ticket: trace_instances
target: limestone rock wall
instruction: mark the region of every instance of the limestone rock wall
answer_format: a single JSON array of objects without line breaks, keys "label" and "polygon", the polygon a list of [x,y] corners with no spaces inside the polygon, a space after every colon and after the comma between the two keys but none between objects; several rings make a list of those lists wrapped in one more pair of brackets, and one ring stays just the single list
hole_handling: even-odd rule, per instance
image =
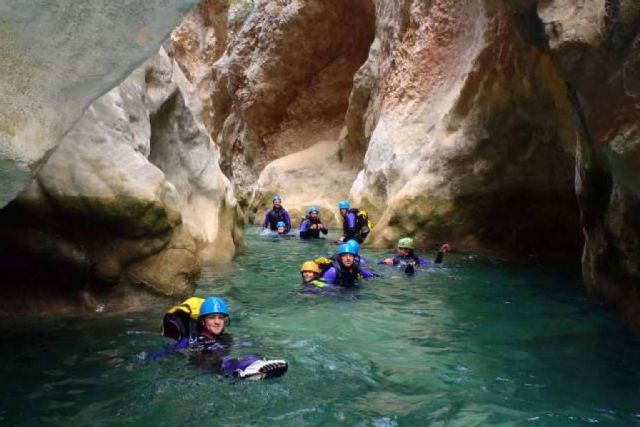
[{"label": "limestone rock wall", "polygon": [[414,235],[420,246],[429,247],[445,240],[450,241],[459,249],[521,253],[576,252],[581,244],[577,206],[573,189],[575,132],[563,82],[548,55],[523,39],[518,30],[520,24],[512,11],[501,1],[459,1],[436,0],[430,1],[376,2],[376,37],[367,60],[356,75],[346,122],[349,131],[343,149],[355,153],[366,151],[362,169],[351,189],[351,197],[356,204],[368,208],[376,220],[370,243],[389,247],[402,235]]},{"label": "limestone rock wall", "polygon": [[[288,154],[305,149],[320,141],[338,139],[351,89],[353,75],[363,62],[373,34],[374,9],[370,0],[340,1],[295,0],[291,1],[258,1],[239,18],[231,21],[232,13],[228,11],[226,42],[217,42],[204,49],[219,53],[215,46],[226,44],[226,50],[206,72],[211,77],[199,85],[205,105],[204,116],[205,125],[220,148],[222,155],[222,169],[238,187],[236,193],[245,207],[250,201],[260,172],[268,162]],[[204,7],[199,10],[201,15],[208,10]],[[202,42],[194,42],[202,51]],[[203,34],[207,31],[191,32],[191,34]],[[197,21],[206,22],[202,15]]]},{"label": "limestone rock wall", "polygon": [[[228,261],[234,254],[233,236],[236,231],[236,203],[230,183],[220,171],[217,151],[200,120],[201,107],[190,85],[165,51],[158,55],[133,72],[125,81],[92,104],[38,170],[32,184],[0,213],[3,258],[16,280],[28,275],[31,288],[20,297],[43,293],[60,299],[62,306],[80,301],[93,309],[127,307],[144,304],[149,295],[183,296],[191,293],[203,262]],[[38,280],[64,284],[63,289],[52,289]],[[35,262],[47,270],[32,272],[29,265]]]},{"label": "limestone rock wall", "polygon": [[640,4],[632,1],[580,1],[539,1],[536,11],[543,24],[549,50],[560,71],[571,87],[570,96],[579,126],[579,153],[577,165],[576,187],[580,203],[585,242],[582,263],[586,286],[593,293],[621,309],[625,316],[636,328],[640,328],[640,225],[638,214],[640,207],[640,98]]},{"label": "limestone rock wall", "polygon": [[0,156],[32,165],[58,143],[61,137],[82,114],[84,108],[121,81],[146,59],[156,53],[161,42],[195,2],[191,0],[162,0],[151,2],[132,0],[119,1],[115,4],[98,0],[79,2],[68,0],[51,1],[35,0],[23,2],[1,2],[0,7],[0,37],[3,41],[0,50],[0,92],[3,96],[3,104],[0,110]]}]

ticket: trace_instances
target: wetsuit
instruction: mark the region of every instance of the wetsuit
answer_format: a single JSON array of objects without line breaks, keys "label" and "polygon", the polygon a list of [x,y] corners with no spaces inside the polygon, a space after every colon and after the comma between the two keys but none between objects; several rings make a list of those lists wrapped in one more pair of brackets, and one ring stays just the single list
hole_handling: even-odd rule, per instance
[{"label": "wetsuit", "polygon": [[285,228],[288,233],[291,228],[291,221],[289,213],[282,207],[275,209],[271,209],[265,216],[262,226],[265,228],[269,228],[274,231],[277,231],[277,222],[282,221],[286,223]]},{"label": "wetsuit", "polygon": [[329,231],[325,228],[327,227],[311,229],[312,224],[313,225],[323,224],[322,223],[319,217],[315,219],[311,218],[310,216],[306,216],[300,225],[300,232],[299,234],[301,239],[307,239],[316,238],[314,239],[320,238],[320,233],[326,235]]},{"label": "wetsuit", "polygon": [[322,280],[316,279],[310,281],[303,281],[298,293],[305,294],[312,294],[329,293],[336,288],[332,285],[328,284]]},{"label": "wetsuit", "polygon": [[369,223],[365,210],[364,212],[356,208],[351,208],[342,216],[343,222],[343,241],[354,240],[361,244],[362,244],[370,232]]},{"label": "wetsuit", "polygon": [[196,340],[191,342],[189,346],[190,351],[189,356],[190,362],[200,368],[208,371],[212,371],[220,373],[227,373],[222,368],[223,361],[228,357],[233,341],[231,334],[222,333],[218,337],[214,338],[207,337],[203,335],[199,335]]},{"label": "wetsuit", "polygon": [[[403,269],[405,273],[411,275],[415,273],[415,268],[420,266],[422,267],[431,265],[432,261],[416,255],[412,251],[406,256],[401,256],[397,255],[393,257],[393,266]],[[439,264],[443,262],[444,252],[438,251],[436,258],[433,262],[433,264]]]},{"label": "wetsuit", "polygon": [[[358,255],[354,255],[354,263],[362,273],[364,278],[381,277],[367,267],[368,261],[366,257]],[[329,259],[335,263],[339,262],[338,261],[339,254],[333,254]]]},{"label": "wetsuit", "polygon": [[441,264],[444,256],[444,252],[439,251],[436,256],[436,258],[432,263],[432,261],[416,255],[412,252],[406,256],[399,256],[397,255],[393,257],[393,265],[396,266],[412,265],[417,266],[427,266],[433,264]]},{"label": "wetsuit", "polygon": [[357,286],[358,281],[362,278],[367,279],[375,276],[370,271],[361,269],[354,261],[353,267],[347,268],[338,262],[334,261],[331,267],[330,267],[323,273],[322,278],[326,283],[338,286],[347,287],[352,287]]},{"label": "wetsuit", "polygon": [[343,217],[343,234],[345,242],[349,240],[355,240],[359,243],[362,243],[362,239],[360,237],[356,215],[354,212],[348,211]]}]

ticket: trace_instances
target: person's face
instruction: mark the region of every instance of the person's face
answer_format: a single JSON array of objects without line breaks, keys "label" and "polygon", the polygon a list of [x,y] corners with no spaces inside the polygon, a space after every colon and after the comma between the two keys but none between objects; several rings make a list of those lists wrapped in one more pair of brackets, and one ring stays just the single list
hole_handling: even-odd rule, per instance
[{"label": "person's face", "polygon": [[399,256],[408,256],[410,251],[410,249],[406,248],[398,248],[397,251]]},{"label": "person's face", "polygon": [[340,209],[340,213],[343,217],[344,216],[347,214],[347,209]]},{"label": "person's face", "polygon": [[302,274],[303,278],[305,282],[309,282],[315,279],[316,279],[317,275],[315,272],[309,271],[303,271]]},{"label": "person's face", "polygon": [[285,233],[286,230],[285,227],[278,227],[277,229],[278,233],[282,233],[281,234]]},{"label": "person's face", "polygon": [[208,331],[214,335],[219,335],[223,331],[225,324],[225,316],[218,314],[213,314],[205,317],[203,322],[204,324],[204,328]]},{"label": "person's face", "polygon": [[281,201],[277,199],[273,201],[273,207],[276,208],[276,209],[281,207]]},{"label": "person's face", "polygon": [[341,256],[341,260],[342,264],[346,267],[350,267],[353,266],[354,262],[354,258],[355,259],[353,254],[342,254]]},{"label": "person's face", "polygon": [[318,217],[318,213],[314,211],[315,212],[311,212],[310,214],[310,218],[315,219],[319,218]]}]

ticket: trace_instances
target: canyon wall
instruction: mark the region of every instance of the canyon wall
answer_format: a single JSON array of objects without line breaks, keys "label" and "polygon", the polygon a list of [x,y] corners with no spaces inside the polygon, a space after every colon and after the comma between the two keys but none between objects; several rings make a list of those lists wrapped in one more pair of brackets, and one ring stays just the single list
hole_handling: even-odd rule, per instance
[{"label": "canyon wall", "polygon": [[159,53],[133,72],[125,81],[91,104],[38,169],[33,180],[19,196],[0,212],[4,271],[15,276],[12,281],[31,284],[27,293],[23,287],[12,300],[32,297],[34,293],[49,295],[61,308],[79,302],[91,309],[110,309],[145,305],[149,295],[182,296],[192,294],[202,263],[229,262],[235,253],[234,236],[239,237],[235,197],[230,183],[220,170],[218,152],[200,120],[202,108],[191,85],[163,48]]},{"label": "canyon wall", "polygon": [[[242,219],[257,223],[277,192],[295,220],[312,204],[319,205],[327,222],[337,224],[335,204],[344,197],[369,211],[375,226],[366,244],[388,248],[402,235],[413,235],[419,248],[428,249],[448,240],[455,249],[513,255],[560,255],[578,257],[584,240],[583,271],[589,291],[622,308],[628,320],[640,319],[638,247],[640,228],[634,214],[640,192],[637,157],[640,6],[631,1],[493,0],[369,0],[205,1],[193,8],[173,31],[159,55],[134,68],[163,39],[162,30],[185,5],[168,2],[164,12],[132,7],[130,18],[114,18],[127,34],[98,42],[85,33],[90,26],[79,25],[77,37],[98,48],[84,59],[73,40],[53,37],[49,45],[62,51],[59,60],[36,49],[26,65],[5,53],[1,65],[9,71],[1,82],[9,94],[39,93],[2,111],[3,152],[32,165],[35,180],[0,214],[7,252],[59,265],[64,274],[78,274],[76,297],[91,307],[101,306],[100,295],[124,295],[130,301],[148,294],[175,295],[191,292],[202,263],[229,261],[242,241]],[[75,11],[70,7],[56,10],[77,13],[81,22],[104,25],[100,9]],[[120,44],[125,53],[122,60],[95,58]],[[11,53],[28,46],[29,37],[19,31]],[[129,77],[99,100],[94,99],[129,73]],[[53,20],[49,31],[61,29],[61,19]],[[25,111],[34,117],[33,126],[26,126]],[[43,70],[49,70],[52,83],[44,84]],[[31,37],[44,37],[44,28]]]},{"label": "canyon wall", "polygon": [[344,147],[365,153],[363,167],[351,189],[351,196],[358,205],[366,207],[377,219],[370,243],[379,246],[391,246],[402,235],[413,235],[420,247],[435,247],[438,242],[449,241],[458,249],[517,254],[577,253],[581,243],[577,206],[573,189],[575,133],[563,83],[548,55],[524,39],[517,29],[522,24],[512,10],[500,1],[410,1],[399,3],[377,2],[377,34],[367,62],[358,73],[346,122],[349,130]]},{"label": "canyon wall", "polygon": [[96,0],[77,2],[70,0],[51,1],[35,0],[27,2],[3,2],[0,6],[0,34],[3,41],[0,50],[0,89],[4,101],[0,113],[0,156],[26,164],[32,165],[43,157],[47,151],[54,147],[91,102],[118,84],[145,60],[156,53],[160,44],[195,2],[191,0],[162,0],[146,4],[135,0],[120,1],[117,5]]},{"label": "canyon wall", "polygon": [[539,1],[537,7],[537,13],[541,20],[547,40],[547,48],[563,77],[570,85],[569,93],[579,130],[578,159],[576,166],[576,188],[580,204],[585,240],[582,262],[585,284],[591,293],[619,308],[636,329],[640,329],[640,222],[638,214],[640,207],[640,60],[640,4],[632,1],[592,1],[577,2],[565,1]]}]

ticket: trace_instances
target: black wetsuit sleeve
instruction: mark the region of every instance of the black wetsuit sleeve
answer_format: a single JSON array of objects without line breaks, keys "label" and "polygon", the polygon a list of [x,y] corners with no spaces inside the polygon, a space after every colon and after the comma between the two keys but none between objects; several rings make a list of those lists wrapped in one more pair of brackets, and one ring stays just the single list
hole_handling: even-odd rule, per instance
[{"label": "black wetsuit sleeve", "polygon": [[440,264],[443,262],[444,252],[440,251],[439,250],[434,261],[434,264]]}]

